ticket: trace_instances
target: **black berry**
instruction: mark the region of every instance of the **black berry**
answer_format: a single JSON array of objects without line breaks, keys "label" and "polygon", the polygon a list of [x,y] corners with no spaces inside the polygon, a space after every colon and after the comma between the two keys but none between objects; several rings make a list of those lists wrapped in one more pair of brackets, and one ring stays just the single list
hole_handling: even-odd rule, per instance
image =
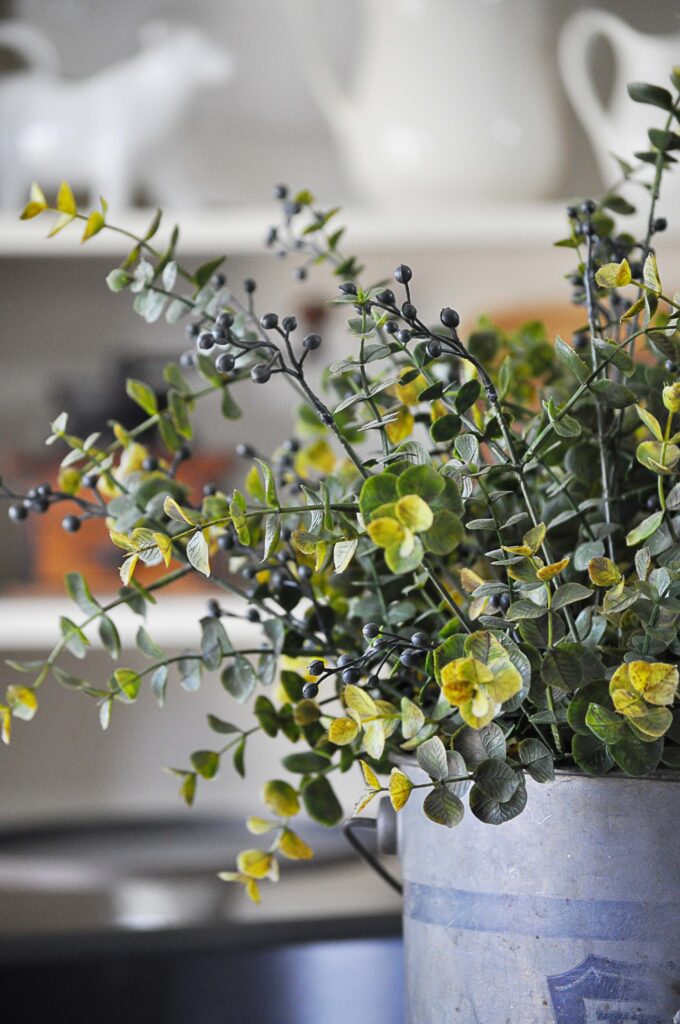
[{"label": "black berry", "polygon": [[454,329],[458,327],[460,323],[460,317],[456,310],[449,307],[446,307],[441,310],[440,317],[440,321],[445,326]]},{"label": "black berry", "polygon": [[274,313],[266,313],[261,317],[260,324],[263,329],[268,330],[275,329],[278,325],[278,316]]},{"label": "black berry", "polygon": [[401,284],[408,284],[412,278],[412,271],[410,267],[404,264],[401,264],[395,268],[394,277],[397,282]]},{"label": "black berry", "polygon": [[250,375],[253,382],[260,383],[265,383],[269,381],[271,374],[270,367],[263,363],[259,363],[252,367]]},{"label": "black berry", "polygon": [[305,699],[313,699],[317,697],[319,690],[319,686],[315,683],[309,682],[303,685],[302,694]]},{"label": "black berry", "polygon": [[79,530],[81,525],[81,520],[75,515],[71,514],[64,517],[62,521],[62,526],[65,531],[70,532],[75,532]]},{"label": "black berry", "polygon": [[235,363],[235,358],[231,353],[223,352],[216,358],[215,366],[219,373],[227,373],[234,369]]}]

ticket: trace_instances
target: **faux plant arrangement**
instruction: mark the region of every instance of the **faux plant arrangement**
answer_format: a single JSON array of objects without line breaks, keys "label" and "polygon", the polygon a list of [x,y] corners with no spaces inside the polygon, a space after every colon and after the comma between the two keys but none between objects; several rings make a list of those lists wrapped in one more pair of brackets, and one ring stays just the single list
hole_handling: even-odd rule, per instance
[{"label": "faux plant arrangement", "polygon": [[[344,814],[332,787],[334,775],[359,765],[367,789],[356,811],[384,792],[399,811],[416,788],[427,788],[423,810],[432,821],[453,828],[467,813],[496,826],[521,814],[527,802],[526,776],[548,784],[557,765],[601,776],[615,769],[633,777],[679,769],[680,461],[680,294],[663,286],[653,242],[667,224],[655,214],[662,177],[680,146],[680,69],[673,70],[672,87],[632,84],[630,98],[663,111],[663,127],[649,129],[650,148],[622,167],[621,185],[636,182],[648,193],[649,213],[644,238],[625,231],[625,217],[636,211],[618,189],[568,209],[569,235],[558,244],[572,249],[577,263],[569,279],[584,322],[571,341],[549,339],[537,323],[507,335],[486,321],[465,332],[454,309],[446,305],[437,319],[417,306],[417,277],[405,263],[395,268],[393,284],[366,284],[357,258],[344,254],[335,209],[321,211],[310,194],[276,189],[284,213],[267,244],[296,262],[300,280],[319,262],[333,266],[352,341],[348,356],[327,369],[321,394],[307,380],[308,356],[323,344],[316,333],[301,338],[295,318],[265,311],[252,280],[234,289],[216,260],[193,270],[178,262],[178,228],[164,250],[154,244],[161,214],[107,279],[111,291],[132,293],[134,310],[147,321],[185,322],[191,348],[166,367],[167,395],[160,399],[146,383],[130,379],[126,390],[148,417],[132,430],[117,422],[85,439],[70,434],[65,412],[54,421],[48,442],[67,446],[56,488],[41,483],[24,496],[1,484],[13,521],[66,505],[63,528],[74,533],[85,519],[99,518],[122,555],[120,595],[102,605],[78,572],[68,573],[66,587],[82,615],[61,619],[61,638],[43,663],[10,663],[33,681],[11,684],[0,708],[5,743],[14,718],[28,720],[38,711],[38,690],[50,678],[95,700],[104,729],[120,704],[131,704],[147,685],[162,705],[174,672],[185,690],[197,690],[205,674],[237,702],[253,701],[254,725],[246,731],[212,714],[206,727],[215,738],[176,772],[184,799],[191,804],[199,781],[213,779],[228,759],[244,775],[254,734],[285,735],[292,747],[262,795],[268,816],[248,819],[250,833],[262,836],[224,876],[258,900],[261,879],[277,880],[279,856],[306,860],[313,852],[294,830],[302,806],[315,821],[335,826]],[[196,403],[214,400],[230,422],[240,415],[233,393],[238,385],[257,403],[262,386],[289,388],[299,406],[293,434],[265,461],[243,443],[237,452],[253,462],[242,487],[226,495],[207,482],[199,499],[182,482]],[[145,607],[175,581],[193,571],[205,575],[212,591],[198,649],[167,656],[143,626]],[[116,666],[106,684],[94,684],[61,663],[64,652],[84,658],[94,628],[114,661],[121,655],[114,611],[125,604],[141,617],[137,645],[150,662],[143,672]],[[108,207],[82,214],[65,182],[52,207],[36,184],[23,218],[58,212],[52,233],[84,221],[83,242],[103,229],[130,234],[108,222]],[[238,651],[230,641],[217,589],[243,599],[243,617],[262,624],[262,647]],[[430,781],[414,783],[403,756],[413,755]],[[144,567],[164,563],[166,574],[145,583]],[[164,451],[144,442],[156,430]]]}]

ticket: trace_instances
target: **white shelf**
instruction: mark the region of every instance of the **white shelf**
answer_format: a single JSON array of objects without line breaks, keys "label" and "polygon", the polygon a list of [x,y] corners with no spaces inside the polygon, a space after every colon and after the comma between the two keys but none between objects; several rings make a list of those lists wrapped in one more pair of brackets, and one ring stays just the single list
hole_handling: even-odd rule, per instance
[{"label": "white shelf", "polygon": [[[0,599],[0,651],[49,651],[59,638],[59,617],[64,615],[76,622],[82,621],[83,616],[74,603],[65,596],[6,596]],[[120,634],[123,649],[134,649],[136,633],[142,622],[161,646],[168,649],[179,649],[200,644],[199,618],[205,617],[207,597],[201,596],[162,596],[157,605],[147,605],[146,621],[125,607],[111,612]],[[257,624],[226,618],[224,622],[232,642],[242,645],[246,641],[252,641],[255,647],[262,641],[262,634]],[[220,603],[225,610],[243,611],[242,603],[236,604],[228,598],[219,597]],[[102,648],[95,625],[87,631],[94,648]],[[97,595],[103,605],[108,599]]]},{"label": "white shelf", "polygon": [[[337,218],[337,225],[348,225],[346,251],[367,252],[406,247],[410,250],[456,250],[491,247],[544,248],[566,234],[565,201],[541,201],[531,203],[464,205],[455,208],[417,211],[346,207]],[[163,244],[172,224],[181,225],[180,250],[186,256],[208,256],[214,254],[265,254],[264,236],[268,226],[277,221],[278,211],[274,204],[260,207],[235,207],[167,212],[157,237],[159,246]],[[132,245],[129,239],[105,230],[82,246],[79,241],[83,224],[70,225],[52,239],[45,238],[53,215],[46,214],[25,223],[9,211],[0,211],[0,257],[123,256]],[[138,234],[146,231],[154,211],[135,209],[112,213],[111,221]]]}]

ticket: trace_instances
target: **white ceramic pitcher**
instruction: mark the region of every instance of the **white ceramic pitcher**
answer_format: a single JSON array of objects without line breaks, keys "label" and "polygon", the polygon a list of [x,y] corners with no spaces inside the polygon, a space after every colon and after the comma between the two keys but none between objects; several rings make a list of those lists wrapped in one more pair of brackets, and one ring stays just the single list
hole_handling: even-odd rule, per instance
[{"label": "white ceramic pitcher", "polygon": [[[614,15],[592,9],[576,13],[564,25],[559,42],[559,59],[561,75],[570,100],[588,135],[605,184],[610,186],[621,174],[611,152],[631,162],[634,152],[650,147],[646,129],[653,126],[662,127],[665,117],[664,112],[647,105],[631,102],[625,86],[632,80],[667,86],[671,67],[680,63],[680,33],[653,35],[638,32]],[[614,58],[614,80],[611,86],[611,98],[608,105],[603,104],[594,85],[591,57],[592,46],[598,38],[603,38],[611,48]],[[662,193],[664,204],[680,199],[680,171],[675,170],[664,178]]]},{"label": "white ceramic pitcher", "polygon": [[357,52],[352,86],[346,90],[337,81],[333,68],[332,38],[320,28],[319,0],[297,0],[296,28],[309,83],[338,140],[339,147],[361,196],[385,204],[455,204],[473,197],[506,199],[544,196],[553,189],[561,157],[561,134],[554,103],[557,83],[544,39],[546,7],[543,0],[367,0],[344,11],[357,19],[352,35]]}]

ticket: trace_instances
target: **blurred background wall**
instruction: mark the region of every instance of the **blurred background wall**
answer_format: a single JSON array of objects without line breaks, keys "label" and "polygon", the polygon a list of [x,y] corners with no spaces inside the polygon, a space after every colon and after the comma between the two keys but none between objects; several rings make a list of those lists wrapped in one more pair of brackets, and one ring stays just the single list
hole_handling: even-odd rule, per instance
[{"label": "blurred background wall", "polygon": [[[570,330],[579,320],[566,308],[572,253],[551,246],[564,232],[565,199],[602,191],[602,172],[584,128],[584,110],[574,112],[560,79],[557,42],[565,22],[588,4],[542,0],[399,0],[387,5],[378,0],[197,0],[191,5],[170,0],[5,0],[0,6],[0,183],[27,193],[30,181],[12,155],[27,123],[38,125],[22,144],[51,160],[55,181],[88,166],[103,125],[113,142],[103,171],[117,193],[123,182],[115,175],[124,142],[131,147],[129,197],[110,212],[114,223],[142,223],[158,200],[171,207],[169,217],[185,222],[184,250],[195,264],[223,250],[232,282],[256,276],[266,306],[320,325],[327,340],[323,363],[350,344],[325,304],[335,285],[321,269],[304,286],[293,280],[292,267],[264,251],[260,240],[277,213],[269,197],[275,181],[313,189],[321,205],[346,204],[350,247],[364,252],[368,280],[388,276],[398,261],[412,264],[418,306],[435,317],[442,304],[458,307],[468,325],[483,311],[511,325],[529,317],[546,317],[552,329]],[[146,325],[132,313],[127,297],[111,295],[103,279],[125,252],[100,238],[81,249],[75,232],[46,241],[44,223],[18,224],[16,201],[0,210],[0,432],[3,476],[49,478],[43,443],[48,423],[64,406],[74,409],[83,422],[115,414],[123,377],[150,371],[149,359],[175,357],[185,346],[181,327]],[[76,695],[46,691],[40,715],[0,756],[3,784],[2,819],[177,808],[174,780],[160,772],[206,742],[202,710],[232,715],[226,695],[173,693],[164,713],[146,698],[100,737],[92,707]],[[6,654],[35,658],[54,640],[60,610],[59,577],[82,543],[43,523],[2,530],[0,645]],[[236,441],[250,440],[267,449],[287,435],[290,411],[286,395],[250,388],[241,393],[245,414],[241,423],[216,426],[202,414],[197,450],[222,482],[234,481],[246,468],[233,454]],[[636,31],[668,39],[680,31],[678,2],[611,0],[588,8],[614,14]],[[203,596],[188,594],[158,630],[173,631],[178,648],[195,642]],[[244,789],[223,781],[204,786],[208,804],[217,808],[251,807],[264,767]],[[602,39],[592,51],[596,89],[606,99],[618,61]],[[111,556],[96,546],[88,558],[104,589],[116,590]],[[161,56],[150,78],[138,77],[140,47]],[[672,222],[663,246],[678,257],[673,208],[659,208]],[[163,48],[187,24],[195,34],[184,48]],[[337,76],[352,99],[341,112],[332,79]],[[26,79],[36,87],[28,99],[12,90]],[[403,119],[395,114],[394,90],[403,87]],[[94,654],[93,673],[108,672],[104,654]],[[408,180],[429,144],[433,156]],[[426,133],[433,110],[439,116],[439,131]],[[176,99],[183,101],[176,118],[166,118]],[[659,59],[657,81],[669,70]],[[167,81],[157,99],[152,88]]]}]

